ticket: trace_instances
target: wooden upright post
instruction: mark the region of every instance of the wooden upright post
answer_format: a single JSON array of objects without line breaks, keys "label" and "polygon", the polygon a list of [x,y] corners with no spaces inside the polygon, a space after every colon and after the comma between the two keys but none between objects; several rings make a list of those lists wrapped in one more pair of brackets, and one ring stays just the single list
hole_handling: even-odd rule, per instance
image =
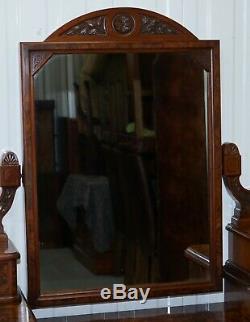
[{"label": "wooden upright post", "polygon": [[19,302],[21,298],[18,290],[17,283],[17,261],[20,257],[20,255],[8,237],[4,230],[2,222],[3,218],[6,214],[10,208],[13,202],[17,188],[20,186],[20,180],[21,176],[20,167],[17,157],[14,153],[9,151],[3,153],[0,160],[0,185],[1,189],[0,194],[0,304],[5,303],[14,303]]}]

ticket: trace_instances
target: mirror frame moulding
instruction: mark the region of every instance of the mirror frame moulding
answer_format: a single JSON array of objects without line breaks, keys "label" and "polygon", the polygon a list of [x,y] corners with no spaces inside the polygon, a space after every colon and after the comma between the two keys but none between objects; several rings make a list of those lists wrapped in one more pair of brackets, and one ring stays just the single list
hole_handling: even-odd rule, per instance
[{"label": "mirror frame moulding", "polygon": [[40,160],[36,160],[35,145],[35,135],[34,88],[34,76],[53,55],[62,54],[87,53],[156,52],[183,51],[204,49],[209,54],[211,70],[210,74],[211,94],[209,98],[208,129],[208,151],[210,182],[209,180],[210,241],[213,246],[210,251],[211,265],[211,279],[205,282],[184,284],[178,283],[146,284],[142,287],[151,287],[150,298],[218,291],[222,290],[222,230],[221,179],[222,175],[220,113],[220,91],[219,40],[199,40],[185,28],[171,19],[151,11],[135,8],[113,8],[93,12],[79,17],[67,23],[55,31],[43,42],[21,43],[21,64],[22,86],[24,162],[24,179],[27,234],[28,270],[28,301],[33,308],[65,305],[84,304],[106,302],[100,296],[100,289],[62,293],[61,292],[41,294],[40,283],[39,250],[37,202],[37,193],[36,164]]}]

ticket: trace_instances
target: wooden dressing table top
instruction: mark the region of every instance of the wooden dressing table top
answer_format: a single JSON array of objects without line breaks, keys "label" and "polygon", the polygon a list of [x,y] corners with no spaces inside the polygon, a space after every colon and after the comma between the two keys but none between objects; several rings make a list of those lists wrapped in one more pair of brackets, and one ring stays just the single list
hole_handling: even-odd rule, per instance
[{"label": "wooden dressing table top", "polygon": [[0,322],[33,322],[37,321],[32,312],[27,305],[27,304],[23,297],[22,298],[21,303],[13,304],[0,305]]}]

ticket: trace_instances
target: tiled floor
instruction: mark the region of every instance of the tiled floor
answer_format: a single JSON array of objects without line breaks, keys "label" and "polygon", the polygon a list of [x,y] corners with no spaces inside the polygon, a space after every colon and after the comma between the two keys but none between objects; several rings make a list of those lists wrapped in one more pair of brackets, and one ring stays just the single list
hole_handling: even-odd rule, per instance
[{"label": "tiled floor", "polygon": [[180,322],[250,322],[250,316],[247,307],[241,303],[237,304],[230,304],[218,303],[218,304],[190,306],[176,307],[169,312],[166,308],[136,311],[121,312],[105,314],[78,316],[44,319],[37,320],[40,322],[72,322],[103,321],[103,320],[112,322],[117,321],[121,321],[125,322],[132,321],[139,321],[144,322],[148,321],[153,322],[153,321]]}]

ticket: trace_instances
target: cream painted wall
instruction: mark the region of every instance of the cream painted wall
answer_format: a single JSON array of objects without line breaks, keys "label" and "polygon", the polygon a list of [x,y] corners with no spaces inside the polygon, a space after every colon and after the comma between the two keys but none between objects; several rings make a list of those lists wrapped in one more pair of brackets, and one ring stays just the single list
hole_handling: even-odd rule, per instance
[{"label": "cream painted wall", "polygon": [[[248,103],[250,99],[250,2],[246,0],[125,0],[105,0],[101,1],[85,0],[42,0],[38,1],[30,0],[0,0],[0,19],[1,23],[0,34],[0,76],[1,80],[0,93],[0,149],[10,149],[16,152],[22,163],[22,146],[20,76],[19,41],[42,41],[59,26],[75,17],[91,11],[109,7],[128,6],[146,8],[166,15],[182,24],[189,29],[201,39],[219,39],[221,43],[221,78],[222,100],[222,141],[234,141],[239,145],[243,160],[243,172],[242,181],[246,186],[250,187],[250,151],[248,130],[250,115],[250,109]],[[27,286],[25,223],[23,190],[21,187],[18,191],[13,207],[4,221],[6,231],[17,247],[21,254],[21,262],[18,268],[18,283],[26,294]],[[143,308],[137,302],[96,305],[88,305],[81,307],[75,307],[73,311],[69,308],[53,308],[35,311],[38,316],[50,316],[111,311]],[[159,307],[163,306],[214,302],[223,299],[222,294],[198,295],[147,301],[147,307]],[[224,192],[223,203],[223,226],[229,222],[234,204]],[[224,229],[224,259],[227,259],[227,237]]]}]

